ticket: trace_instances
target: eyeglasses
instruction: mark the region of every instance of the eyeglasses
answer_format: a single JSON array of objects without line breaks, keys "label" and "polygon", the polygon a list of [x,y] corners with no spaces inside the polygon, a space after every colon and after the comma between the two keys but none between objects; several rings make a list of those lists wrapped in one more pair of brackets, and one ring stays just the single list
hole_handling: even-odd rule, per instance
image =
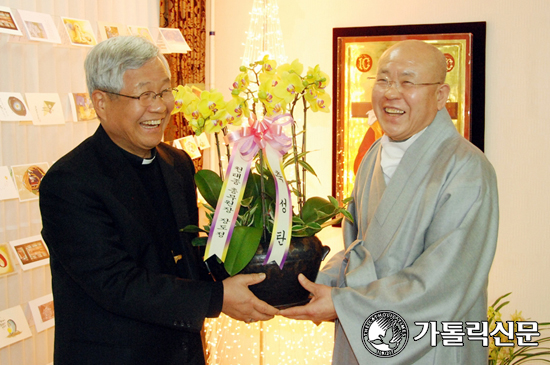
[{"label": "eyeglasses", "polygon": [[442,84],[441,82],[427,83],[414,83],[410,81],[401,81],[403,82],[396,81],[392,81],[385,79],[376,79],[373,77],[369,77],[368,80],[375,80],[374,88],[375,88],[381,91],[388,91],[394,84],[397,91],[401,93],[408,92],[415,90],[417,86],[438,85]]},{"label": "eyeglasses", "polygon": [[168,88],[164,90],[163,89],[160,93],[156,93],[152,91],[147,91],[138,96],[131,96],[117,93],[103,90],[99,90],[111,94],[121,96],[138,100],[141,106],[146,107],[150,106],[158,96],[164,101],[170,102],[174,100],[173,88]]}]

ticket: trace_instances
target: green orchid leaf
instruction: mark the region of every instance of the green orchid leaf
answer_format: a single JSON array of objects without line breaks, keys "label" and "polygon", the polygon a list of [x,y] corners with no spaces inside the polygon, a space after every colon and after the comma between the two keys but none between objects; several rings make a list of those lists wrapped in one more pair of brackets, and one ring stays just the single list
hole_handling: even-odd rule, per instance
[{"label": "green orchid leaf", "polygon": [[338,217],[325,222],[322,224],[321,225],[322,228],[326,228],[326,227],[341,223],[342,219],[342,217]]},{"label": "green orchid leaf", "polygon": [[262,228],[248,227],[235,227],[232,234],[230,243],[224,264],[224,266],[229,275],[234,276],[244,268],[250,261],[256,252],[263,232]]},{"label": "green orchid leaf", "polygon": [[318,212],[329,214],[334,212],[334,208],[332,204],[327,200],[320,197],[312,197],[307,200],[304,204],[302,209],[301,216],[304,222],[314,222],[318,220],[319,216]]},{"label": "green orchid leaf", "polygon": [[179,230],[182,232],[189,233],[193,233],[206,232],[205,230],[195,225],[187,225],[187,226]]},{"label": "green orchid leaf", "polygon": [[315,176],[317,177],[317,175],[312,167],[307,162],[303,160],[299,160],[298,163],[299,164],[309,172]]},{"label": "green orchid leaf", "polygon": [[203,204],[203,207],[208,210],[212,212],[215,212],[215,208],[214,208],[208,204]]},{"label": "green orchid leaf", "polygon": [[345,209],[340,209],[340,211],[339,212],[347,219],[352,223],[354,223],[354,221],[353,217],[350,212]]},{"label": "green orchid leaf", "polygon": [[276,196],[275,182],[274,179],[273,175],[268,171],[269,172],[268,179],[264,182],[265,192],[266,194],[274,200]]},{"label": "green orchid leaf", "polygon": [[260,180],[261,178],[259,174],[254,173],[250,173],[247,180],[245,190],[243,197],[243,198],[247,198],[251,197],[253,198],[257,198],[259,197],[261,192],[260,186]]},{"label": "green orchid leaf", "polygon": [[[294,164],[295,162],[294,155],[292,154],[287,154],[283,160],[283,168],[285,168]],[[301,159],[309,153],[311,151],[308,151],[304,152],[297,154],[296,159],[299,160]]]},{"label": "green orchid leaf", "polygon": [[198,171],[195,175],[195,182],[199,191],[206,201],[213,207],[217,206],[218,198],[220,194],[222,187],[223,183],[220,177],[214,172],[206,169],[203,169]]},{"label": "green orchid leaf", "polygon": [[333,205],[335,208],[339,208],[340,206],[339,202],[333,197],[332,196],[328,196],[328,197],[330,201]]},{"label": "green orchid leaf", "polygon": [[318,223],[314,222],[311,222],[306,224],[307,228],[316,229],[321,230],[321,225]]},{"label": "green orchid leaf", "polygon": [[510,293],[507,293],[503,295],[496,299],[494,303],[490,306],[492,307],[495,307],[500,301],[502,299],[512,294],[512,292],[508,292]]},{"label": "green orchid leaf", "polygon": [[191,242],[194,247],[202,246],[206,246],[208,237],[204,236],[202,237],[195,237]]},{"label": "green orchid leaf", "polygon": [[500,311],[501,308],[510,303],[508,302],[510,301],[507,301],[503,303],[498,306],[495,310],[496,312]]},{"label": "green orchid leaf", "polygon": [[353,197],[349,197],[343,200],[343,204],[346,205],[353,201],[354,199]]}]

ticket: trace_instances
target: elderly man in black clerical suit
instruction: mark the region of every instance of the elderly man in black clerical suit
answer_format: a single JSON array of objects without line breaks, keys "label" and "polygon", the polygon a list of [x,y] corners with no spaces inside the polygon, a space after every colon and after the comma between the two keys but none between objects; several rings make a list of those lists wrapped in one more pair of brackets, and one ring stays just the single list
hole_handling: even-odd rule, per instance
[{"label": "elderly man in black clerical suit", "polygon": [[86,140],[52,166],[41,183],[40,202],[43,224],[42,235],[50,251],[53,290],[56,318],[54,362],[58,364],[205,364],[200,332],[205,318],[218,316],[221,311],[236,319],[250,321],[271,319],[278,311],[253,295],[247,287],[263,280],[263,274],[238,275],[219,282],[210,281],[201,259],[191,245],[192,236],[179,230],[189,224],[197,224],[196,192],[193,179],[194,167],[189,155],[160,142],[174,105],[169,67],[156,46],[139,37],[117,37],[106,40],[94,47],[86,58],[85,65],[88,87],[100,124],[95,134]]}]

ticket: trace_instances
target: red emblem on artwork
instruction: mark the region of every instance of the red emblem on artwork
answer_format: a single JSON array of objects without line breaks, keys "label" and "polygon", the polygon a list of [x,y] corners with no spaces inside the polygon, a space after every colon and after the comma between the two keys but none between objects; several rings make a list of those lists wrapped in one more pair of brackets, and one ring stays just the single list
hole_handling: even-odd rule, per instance
[{"label": "red emblem on artwork", "polygon": [[445,53],[444,55],[446,59],[447,71],[448,72],[452,71],[453,70],[455,65],[455,61],[451,54]]},{"label": "red emblem on artwork", "polygon": [[7,267],[7,265],[8,263],[6,258],[1,254],[0,255],[0,267],[3,268]]},{"label": "red emblem on artwork", "polygon": [[356,66],[359,71],[363,72],[367,72],[372,68],[372,64],[373,64],[371,56],[367,54],[362,54],[357,58],[356,62]]}]

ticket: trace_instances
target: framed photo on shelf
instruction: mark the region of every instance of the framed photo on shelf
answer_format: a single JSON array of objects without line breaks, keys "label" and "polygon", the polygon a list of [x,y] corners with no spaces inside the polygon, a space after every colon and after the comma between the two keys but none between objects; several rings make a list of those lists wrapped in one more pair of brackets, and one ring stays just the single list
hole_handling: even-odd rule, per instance
[{"label": "framed photo on shelf", "polygon": [[18,261],[24,271],[49,264],[49,252],[41,235],[38,235],[16,240],[9,242]]},{"label": "framed photo on shelf", "polygon": [[14,35],[22,36],[22,33],[18,24],[15,18],[14,14],[10,8],[5,6],[0,6],[0,33],[4,33]]},{"label": "framed photo on shelf", "polygon": [[446,83],[450,85],[451,91],[446,106],[458,131],[475,145],[483,151],[484,143],[485,77],[485,52],[486,22],[481,22],[461,23],[338,28],[333,28],[333,179],[332,188],[334,197],[341,201],[351,195],[358,163],[374,141],[373,132],[369,133],[369,127],[368,115],[372,108],[371,99],[379,58],[386,49],[397,42],[410,39],[418,39],[432,44],[442,51],[446,58],[447,64]]}]

